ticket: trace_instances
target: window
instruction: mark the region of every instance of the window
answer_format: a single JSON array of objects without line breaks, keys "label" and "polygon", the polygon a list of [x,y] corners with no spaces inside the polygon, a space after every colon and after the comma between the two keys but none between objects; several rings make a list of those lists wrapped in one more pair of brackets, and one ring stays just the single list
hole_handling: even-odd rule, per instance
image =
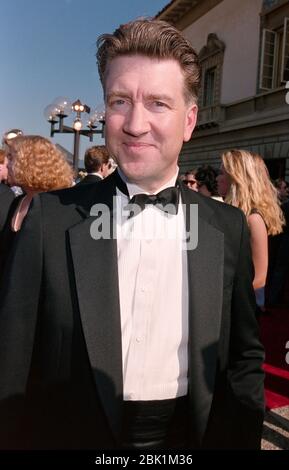
[{"label": "window", "polygon": [[281,67],[281,82],[285,82],[289,80],[289,18],[285,18],[284,23],[284,28],[282,46]]},{"label": "window", "polygon": [[204,107],[211,106],[213,106],[214,102],[215,85],[216,71],[216,67],[214,67],[206,70],[204,80],[203,104]]},{"label": "window", "polygon": [[[225,47],[224,42],[220,40],[215,33],[209,33],[206,45],[199,51],[199,60],[202,71],[201,88],[199,98],[200,108],[216,107],[220,106],[222,71]],[[212,115],[206,111],[205,113],[200,112],[199,115],[200,121],[202,118],[211,120]]]},{"label": "window", "polygon": [[285,17],[283,26],[275,31],[263,28],[262,41],[260,74],[260,81],[259,85],[261,89],[270,90],[283,85],[287,81],[289,80],[289,18]]}]

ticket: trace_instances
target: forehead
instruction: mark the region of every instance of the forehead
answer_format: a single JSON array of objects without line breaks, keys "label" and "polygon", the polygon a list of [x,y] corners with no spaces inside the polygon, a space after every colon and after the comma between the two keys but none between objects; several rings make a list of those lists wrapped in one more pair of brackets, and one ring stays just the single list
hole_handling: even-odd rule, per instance
[{"label": "forehead", "polygon": [[183,91],[184,87],[184,76],[181,68],[178,62],[173,59],[160,59],[139,55],[131,56],[120,56],[113,59],[107,65],[105,76],[105,90],[107,94],[112,88],[119,87],[134,89],[140,88],[144,91],[152,92],[156,89],[160,88],[163,92],[167,89],[173,89]]}]

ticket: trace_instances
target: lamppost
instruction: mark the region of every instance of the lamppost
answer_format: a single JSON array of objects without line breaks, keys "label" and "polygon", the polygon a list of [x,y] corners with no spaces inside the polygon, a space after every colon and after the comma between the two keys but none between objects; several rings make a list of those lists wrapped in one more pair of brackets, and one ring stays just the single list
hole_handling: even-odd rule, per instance
[{"label": "lamppost", "polygon": [[[55,99],[53,103],[47,106],[44,111],[44,114],[46,118],[51,125],[50,136],[52,137],[57,133],[74,133],[73,168],[78,170],[80,134],[89,137],[90,141],[93,141],[93,134],[101,134],[102,138],[104,135],[104,123],[105,125],[104,113],[96,110],[91,111],[90,107],[82,103],[79,99],[72,103],[66,98],[60,97]],[[73,126],[71,127],[64,124],[64,119],[69,116],[71,112],[77,113],[73,122]],[[86,129],[82,129],[83,123],[81,119],[82,113],[86,113],[89,115]],[[101,129],[96,128],[101,124]]]}]

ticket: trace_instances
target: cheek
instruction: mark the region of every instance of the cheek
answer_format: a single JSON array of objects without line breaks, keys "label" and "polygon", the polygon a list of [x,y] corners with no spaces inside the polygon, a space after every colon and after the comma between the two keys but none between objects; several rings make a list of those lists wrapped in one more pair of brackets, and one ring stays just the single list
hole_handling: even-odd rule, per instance
[{"label": "cheek", "polygon": [[105,138],[115,140],[119,138],[119,137],[122,133],[123,125],[123,121],[122,117],[118,115],[114,115],[114,116],[107,117],[105,125]]}]

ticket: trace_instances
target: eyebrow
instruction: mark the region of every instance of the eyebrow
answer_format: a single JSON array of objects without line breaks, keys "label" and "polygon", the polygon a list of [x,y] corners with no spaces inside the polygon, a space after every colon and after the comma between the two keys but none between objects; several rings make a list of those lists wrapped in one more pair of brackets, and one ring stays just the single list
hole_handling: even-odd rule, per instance
[{"label": "eyebrow", "polygon": [[110,99],[114,97],[129,97],[129,94],[125,92],[118,91],[114,91],[110,93],[109,92],[106,96],[106,99]]},{"label": "eyebrow", "polygon": [[148,94],[146,98],[150,100],[163,101],[170,102],[168,103],[173,103],[174,99],[169,96],[165,94]]},{"label": "eyebrow", "polygon": [[[145,99],[159,101],[163,101],[167,102],[171,104],[174,102],[174,99],[171,97],[165,94],[147,94],[149,95],[145,95]],[[113,91],[112,92],[107,94],[106,98],[107,100],[115,97],[126,98],[130,98],[130,94],[122,91],[116,91]]]}]

